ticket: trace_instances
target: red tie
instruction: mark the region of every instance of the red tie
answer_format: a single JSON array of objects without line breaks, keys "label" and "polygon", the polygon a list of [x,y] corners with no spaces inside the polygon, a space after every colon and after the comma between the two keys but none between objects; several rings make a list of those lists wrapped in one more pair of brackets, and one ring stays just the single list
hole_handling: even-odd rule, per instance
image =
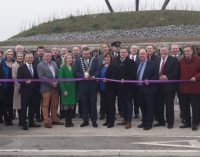
[{"label": "red tie", "polygon": [[162,62],[160,71],[160,75],[164,74],[163,73],[163,71],[165,63],[165,58],[162,58]]}]

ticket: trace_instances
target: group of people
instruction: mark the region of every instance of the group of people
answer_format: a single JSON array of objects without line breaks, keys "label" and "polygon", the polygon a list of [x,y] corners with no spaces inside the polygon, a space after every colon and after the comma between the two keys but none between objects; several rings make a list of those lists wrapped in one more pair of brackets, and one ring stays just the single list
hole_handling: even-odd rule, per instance
[{"label": "group of people", "polygon": [[[132,127],[133,112],[136,119],[138,117],[141,109],[141,123],[137,126],[147,131],[153,127],[163,126],[167,125],[168,130],[174,128],[174,102],[176,94],[179,100],[180,112],[180,117],[182,121],[180,128],[187,128],[191,127],[193,131],[197,131],[200,119],[200,59],[194,52],[191,46],[187,46],[183,47],[183,54],[180,53],[179,45],[173,44],[170,48],[166,45],[161,45],[158,52],[152,44],[140,49],[137,45],[133,45],[130,49],[121,48],[121,42],[113,42],[110,47],[108,44],[102,44],[101,49],[101,53],[93,55],[87,45],[83,45],[80,47],[73,47],[70,52],[64,47],[59,50],[56,46],[50,50],[46,49],[42,46],[37,47],[36,54],[25,51],[23,46],[17,45],[15,50],[8,49],[2,54],[0,66],[0,122],[7,126],[12,125],[13,111],[18,111],[19,123],[23,130],[27,130],[31,127],[40,127],[40,125],[34,121],[40,122],[43,120],[45,128],[52,128],[52,125],[65,125],[65,127],[74,127],[72,120],[75,115],[76,109],[78,106],[80,118],[84,119],[80,127],[85,127],[89,125],[89,118],[94,128],[98,127],[97,120],[97,94],[100,93],[100,119],[105,119],[104,127],[112,128],[115,124],[117,110],[124,119],[116,125],[124,125],[126,130]],[[66,119],[64,123],[59,120],[62,118]],[[60,108],[60,112],[58,115],[58,108]],[[192,113],[190,111],[191,107]]]}]

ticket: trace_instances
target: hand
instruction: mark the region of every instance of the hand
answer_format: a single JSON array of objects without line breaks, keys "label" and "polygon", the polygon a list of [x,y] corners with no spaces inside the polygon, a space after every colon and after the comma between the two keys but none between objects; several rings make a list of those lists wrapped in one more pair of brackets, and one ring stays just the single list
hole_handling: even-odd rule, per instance
[{"label": "hand", "polygon": [[166,75],[161,75],[160,78],[160,80],[167,80],[167,79]]},{"label": "hand", "polygon": [[64,96],[67,96],[68,94],[68,92],[66,91],[64,91]]},{"label": "hand", "polygon": [[94,80],[95,78],[95,76],[90,77],[91,80]]},{"label": "hand", "polygon": [[103,82],[108,82],[107,78],[105,78],[104,77]]},{"label": "hand", "polygon": [[29,80],[25,82],[27,83],[25,84],[30,84],[31,82],[31,80]]},{"label": "hand", "polygon": [[53,82],[52,86],[55,88],[59,87],[58,86],[58,82]]},{"label": "hand", "polygon": [[190,81],[195,82],[196,82],[196,78],[194,77],[193,76],[190,80]]},{"label": "hand", "polygon": [[85,76],[84,78],[85,80],[89,80],[90,78],[90,76]]},{"label": "hand", "polygon": [[147,79],[145,80],[144,80],[146,85],[149,85],[149,83]]},{"label": "hand", "polygon": [[121,83],[123,84],[124,83],[124,79],[121,79]]}]

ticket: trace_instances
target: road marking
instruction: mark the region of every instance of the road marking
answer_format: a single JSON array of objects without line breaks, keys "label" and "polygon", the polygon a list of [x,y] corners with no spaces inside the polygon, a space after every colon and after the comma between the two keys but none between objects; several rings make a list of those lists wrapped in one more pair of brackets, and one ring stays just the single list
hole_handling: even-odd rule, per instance
[{"label": "road marking", "polygon": [[[177,140],[173,141],[161,141],[145,142],[139,142],[131,143],[132,144],[136,144],[147,145],[162,146],[169,147],[173,147],[188,148],[196,148],[200,149],[200,142],[197,140]],[[184,145],[180,143],[182,143],[185,142],[189,145]]]}]

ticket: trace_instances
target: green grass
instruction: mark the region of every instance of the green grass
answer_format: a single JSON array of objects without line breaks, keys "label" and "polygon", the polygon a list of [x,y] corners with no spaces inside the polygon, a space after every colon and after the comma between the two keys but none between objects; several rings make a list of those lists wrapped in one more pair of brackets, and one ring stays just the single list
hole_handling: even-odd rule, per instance
[{"label": "green grass", "polygon": [[88,15],[79,16],[75,17],[76,16],[71,16],[68,18],[56,20],[35,26],[28,30],[20,33],[13,37],[25,37],[33,35],[42,34],[58,33],[67,32],[76,32],[95,31],[99,30],[118,29],[122,29],[122,30],[139,28],[146,27],[166,26],[169,25],[191,25],[200,24],[200,11],[185,11],[172,10],[168,11],[151,11],[129,12],[120,12],[111,14],[107,13]]}]

